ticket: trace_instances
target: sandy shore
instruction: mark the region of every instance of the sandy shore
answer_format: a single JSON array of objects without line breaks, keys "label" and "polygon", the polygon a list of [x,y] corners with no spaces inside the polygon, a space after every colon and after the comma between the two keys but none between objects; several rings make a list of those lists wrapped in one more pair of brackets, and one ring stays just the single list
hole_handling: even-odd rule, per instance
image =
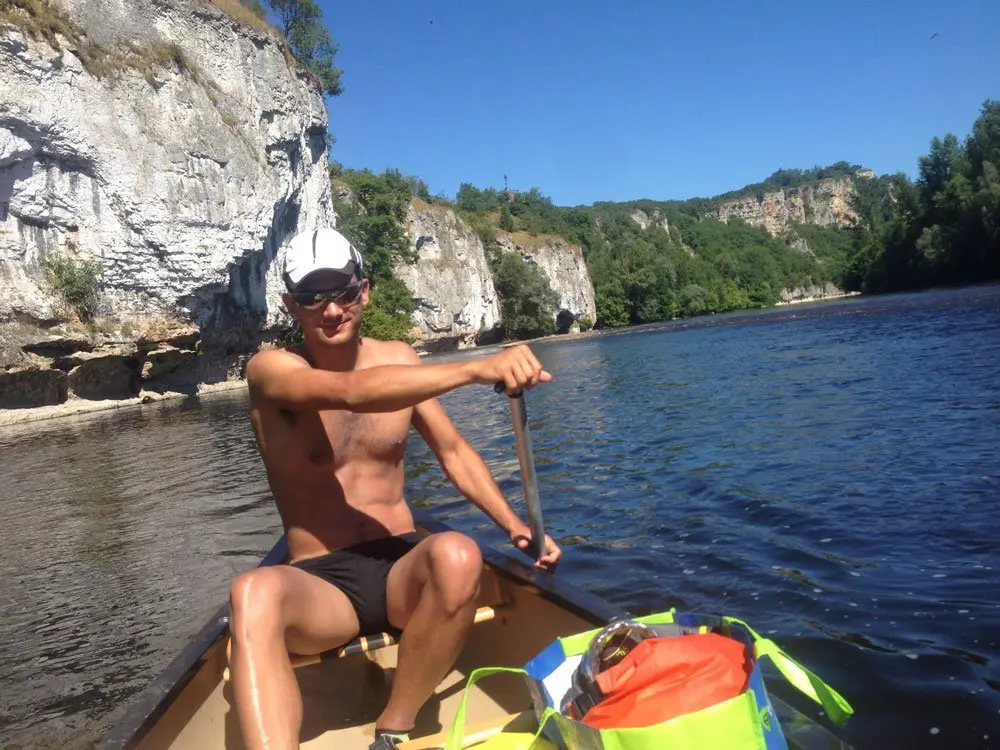
[{"label": "sandy shore", "polygon": [[[11,425],[102,411],[138,406],[149,403],[179,398],[188,397],[193,394],[169,391],[164,393],[145,393],[132,398],[99,400],[72,399],[60,404],[20,409],[0,409],[0,426]],[[247,384],[242,379],[211,384],[198,385],[195,395],[199,396],[226,391],[230,391],[245,388]]]},{"label": "sandy shore", "polygon": [[623,328],[607,329],[602,330],[592,329],[575,333],[571,333],[553,334],[529,339],[501,342],[498,346],[502,348],[506,348],[522,344],[529,344],[552,340],[578,340],[597,336],[610,331],[624,331],[629,327],[621,327]]}]

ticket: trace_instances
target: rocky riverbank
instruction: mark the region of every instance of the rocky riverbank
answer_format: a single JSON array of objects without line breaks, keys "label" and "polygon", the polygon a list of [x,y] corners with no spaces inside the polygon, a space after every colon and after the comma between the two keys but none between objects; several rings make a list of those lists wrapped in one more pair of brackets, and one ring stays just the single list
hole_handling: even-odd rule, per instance
[{"label": "rocky riverbank", "polygon": [[810,302],[829,300],[861,295],[861,292],[848,292],[831,283],[827,282],[823,285],[812,285],[783,290],[776,306],[782,306]]},{"label": "rocky riverbank", "polygon": [[[202,395],[245,387],[245,366],[254,351],[262,347],[281,345],[277,340],[265,340],[253,345],[217,342],[205,344],[194,326],[158,321],[141,327],[129,323],[101,326],[100,330],[69,324],[47,330],[27,325],[0,326],[0,426],[138,405],[171,398]],[[788,290],[776,307],[858,296],[858,292],[845,292],[832,285]],[[576,340],[601,335],[608,331],[580,331],[574,327],[571,333],[541,337],[528,343],[569,338]],[[507,342],[502,347],[526,342]]]},{"label": "rocky riverbank", "polygon": [[35,325],[17,324],[0,327],[0,425],[151,402],[173,397],[196,395],[217,390],[242,387],[245,367],[252,351],[245,342],[203,341],[196,326],[148,319],[142,323],[107,323],[95,326],[68,323],[47,329]]}]

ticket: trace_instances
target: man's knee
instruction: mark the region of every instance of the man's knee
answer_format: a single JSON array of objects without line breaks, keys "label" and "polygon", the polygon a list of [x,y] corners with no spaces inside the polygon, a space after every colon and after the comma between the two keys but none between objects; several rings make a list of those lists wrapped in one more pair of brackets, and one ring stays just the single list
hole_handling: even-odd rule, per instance
[{"label": "man's knee", "polygon": [[240,574],[232,583],[230,589],[230,629],[232,637],[238,642],[246,643],[258,638],[272,638],[283,634],[282,611],[283,583],[277,572],[266,568],[260,568]]},{"label": "man's knee", "polygon": [[445,532],[436,537],[430,553],[431,576],[435,586],[443,595],[445,608],[453,613],[469,603],[477,595],[482,566],[482,557],[478,546],[472,539],[455,532]]}]

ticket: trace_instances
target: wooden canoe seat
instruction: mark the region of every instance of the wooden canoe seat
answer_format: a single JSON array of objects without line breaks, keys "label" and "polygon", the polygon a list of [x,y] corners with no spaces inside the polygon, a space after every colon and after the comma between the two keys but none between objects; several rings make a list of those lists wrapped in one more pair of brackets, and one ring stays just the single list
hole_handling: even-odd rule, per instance
[{"label": "wooden canoe seat", "polygon": [[[384,632],[359,637],[345,645],[319,654],[309,655],[290,654],[290,660],[293,668],[309,666],[325,661],[374,651],[394,645],[398,642],[398,638],[389,633]],[[491,620],[497,615],[497,608],[488,606],[477,608],[474,618],[474,624]],[[227,665],[231,657],[231,640],[227,638],[226,649]],[[228,666],[224,672],[224,679],[227,683],[230,678]]]}]

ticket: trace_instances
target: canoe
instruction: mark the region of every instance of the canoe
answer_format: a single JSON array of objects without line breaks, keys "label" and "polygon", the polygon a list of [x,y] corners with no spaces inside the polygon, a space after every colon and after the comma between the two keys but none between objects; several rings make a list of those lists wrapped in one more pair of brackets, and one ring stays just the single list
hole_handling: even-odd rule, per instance
[{"label": "canoe", "polygon": [[[483,547],[484,567],[475,625],[457,662],[419,714],[413,740],[402,746],[405,750],[428,750],[442,747],[469,674],[479,666],[521,666],[558,637],[600,626],[625,614],[620,608],[552,575],[539,573],[523,559]],[[240,750],[243,746],[228,684],[228,610],[224,605],[174,661],[144,690],[98,746],[109,750]],[[365,750],[373,739],[374,722],[385,703],[397,650],[391,639],[375,636],[319,657],[292,658],[303,697],[304,715],[301,738],[303,750]],[[531,722],[530,696],[519,678],[500,674],[475,685],[468,696],[466,740],[472,744],[507,726]],[[846,750],[846,743],[771,692],[771,698],[790,747],[812,750]],[[451,528],[419,511],[414,514],[420,533],[447,531]],[[260,565],[280,564],[288,555],[283,537],[263,560]]]}]

